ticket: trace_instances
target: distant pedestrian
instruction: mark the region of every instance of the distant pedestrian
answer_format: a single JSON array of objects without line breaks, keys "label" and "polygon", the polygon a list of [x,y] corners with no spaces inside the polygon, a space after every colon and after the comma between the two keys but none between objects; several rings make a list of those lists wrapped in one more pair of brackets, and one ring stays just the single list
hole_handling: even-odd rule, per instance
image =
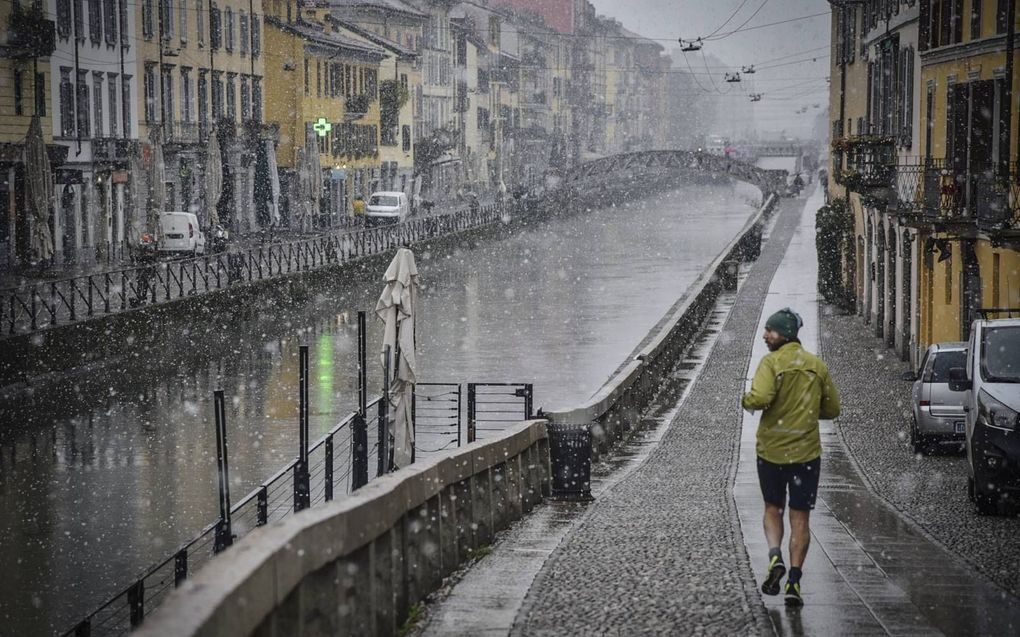
[{"label": "distant pedestrian", "polygon": [[781,550],[784,528],[783,514],[789,493],[789,514],[791,533],[789,548],[791,563],[785,589],[786,606],[800,607],[803,603],[800,585],[803,565],[810,542],[809,515],[815,505],[820,469],[821,446],[818,419],[833,419],[840,414],[840,398],[827,367],[821,359],[803,349],[797,335],[803,323],[801,317],[788,307],[770,316],[766,322],[763,337],[770,351],[760,362],[753,378],[751,389],[742,399],[742,406],[748,410],[764,410],[757,431],[757,467],[765,508],[763,525],[769,548],[768,574],[760,589],[767,595],[779,594],[781,578],[787,573]]},{"label": "distant pedestrian", "polygon": [[365,210],[365,201],[361,195],[357,195],[354,199],[352,203],[353,213],[356,218],[364,218]]}]

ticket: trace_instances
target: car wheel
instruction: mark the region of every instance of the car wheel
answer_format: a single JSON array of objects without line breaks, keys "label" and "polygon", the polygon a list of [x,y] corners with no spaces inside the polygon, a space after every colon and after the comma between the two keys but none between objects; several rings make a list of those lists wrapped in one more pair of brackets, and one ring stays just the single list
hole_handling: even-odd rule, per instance
[{"label": "car wheel", "polygon": [[916,420],[912,420],[910,428],[910,443],[914,454],[925,454],[927,451],[927,446],[923,438],[920,434],[917,427]]},{"label": "car wheel", "polygon": [[996,515],[999,511],[998,502],[998,494],[993,491],[987,491],[988,481],[980,476],[981,475],[975,472],[975,478],[970,478],[969,489],[973,495],[973,499],[979,515],[988,516]]}]

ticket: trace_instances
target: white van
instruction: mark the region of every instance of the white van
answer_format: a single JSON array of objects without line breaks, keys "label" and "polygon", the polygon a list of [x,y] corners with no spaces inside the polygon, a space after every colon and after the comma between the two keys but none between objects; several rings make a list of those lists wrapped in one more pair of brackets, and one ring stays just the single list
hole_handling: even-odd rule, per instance
[{"label": "white van", "polygon": [[[950,369],[950,390],[965,392],[963,403],[966,414],[966,447],[968,466],[968,494],[982,514],[1009,513],[1015,511],[1020,500],[1020,428],[1020,319],[983,319],[974,320],[967,349],[966,367]],[[983,310],[984,315],[992,312],[1014,314],[1015,310]]]},{"label": "white van", "polygon": [[405,221],[410,212],[409,202],[405,193],[397,191],[382,191],[374,193],[369,197],[365,210],[365,218],[366,226],[380,225],[390,223],[399,223]]},{"label": "white van", "polygon": [[199,225],[198,219],[194,213],[171,211],[163,213],[160,217],[161,232],[158,249],[161,254],[181,253],[194,256],[206,253],[206,238]]}]

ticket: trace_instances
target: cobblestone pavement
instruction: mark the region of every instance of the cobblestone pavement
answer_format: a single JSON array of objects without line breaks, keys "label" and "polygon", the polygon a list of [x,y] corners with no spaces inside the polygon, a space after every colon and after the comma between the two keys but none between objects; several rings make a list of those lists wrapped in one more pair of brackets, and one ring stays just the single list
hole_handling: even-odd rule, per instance
[{"label": "cobblestone pavement", "polygon": [[910,367],[872,333],[861,317],[841,315],[831,307],[822,306],[822,353],[841,392],[844,407],[836,427],[871,488],[934,539],[1014,595],[1020,593],[1020,521],[1015,517],[986,517],[977,515],[966,495],[966,460],[964,455],[951,452],[929,455],[914,454],[909,446],[910,384],[898,377]]},{"label": "cobblestone pavement", "polygon": [[740,435],[738,395],[742,391],[751,345],[766,291],[797,224],[804,200],[783,200],[769,241],[738,293],[734,308],[705,367],[660,443],[645,462],[592,504],[586,517],[551,556],[526,597],[512,633],[523,635],[568,634],[669,634],[741,635],[772,633],[769,621],[761,604],[744,548],[731,493]]}]

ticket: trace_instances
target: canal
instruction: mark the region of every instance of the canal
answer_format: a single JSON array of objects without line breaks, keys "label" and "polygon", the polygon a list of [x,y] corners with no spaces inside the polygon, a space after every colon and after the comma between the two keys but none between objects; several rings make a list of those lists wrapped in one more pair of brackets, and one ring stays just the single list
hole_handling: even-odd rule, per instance
[{"label": "canal", "polygon": [[[148,327],[144,334],[109,334],[138,348],[19,388],[5,388],[0,404],[0,635],[46,634],[68,627],[150,564],[165,557],[216,516],[215,443],[212,421],[212,391],[223,387],[227,396],[232,490],[237,500],[296,454],[298,345],[308,343],[311,353],[310,421],[314,440],[354,409],[356,402],[356,312],[373,308],[381,288],[382,266],[376,272],[347,270],[315,285],[296,288],[289,296],[267,294],[265,302],[199,320],[169,320]],[[535,407],[568,407],[590,396],[735,234],[760,203],[760,193],[751,186],[737,182],[681,186],[655,195],[524,228],[500,240],[479,238],[437,252],[416,254],[423,285],[418,327],[420,382],[506,381],[535,383]],[[377,394],[381,383],[377,352],[382,326],[369,320],[370,382]]]}]

